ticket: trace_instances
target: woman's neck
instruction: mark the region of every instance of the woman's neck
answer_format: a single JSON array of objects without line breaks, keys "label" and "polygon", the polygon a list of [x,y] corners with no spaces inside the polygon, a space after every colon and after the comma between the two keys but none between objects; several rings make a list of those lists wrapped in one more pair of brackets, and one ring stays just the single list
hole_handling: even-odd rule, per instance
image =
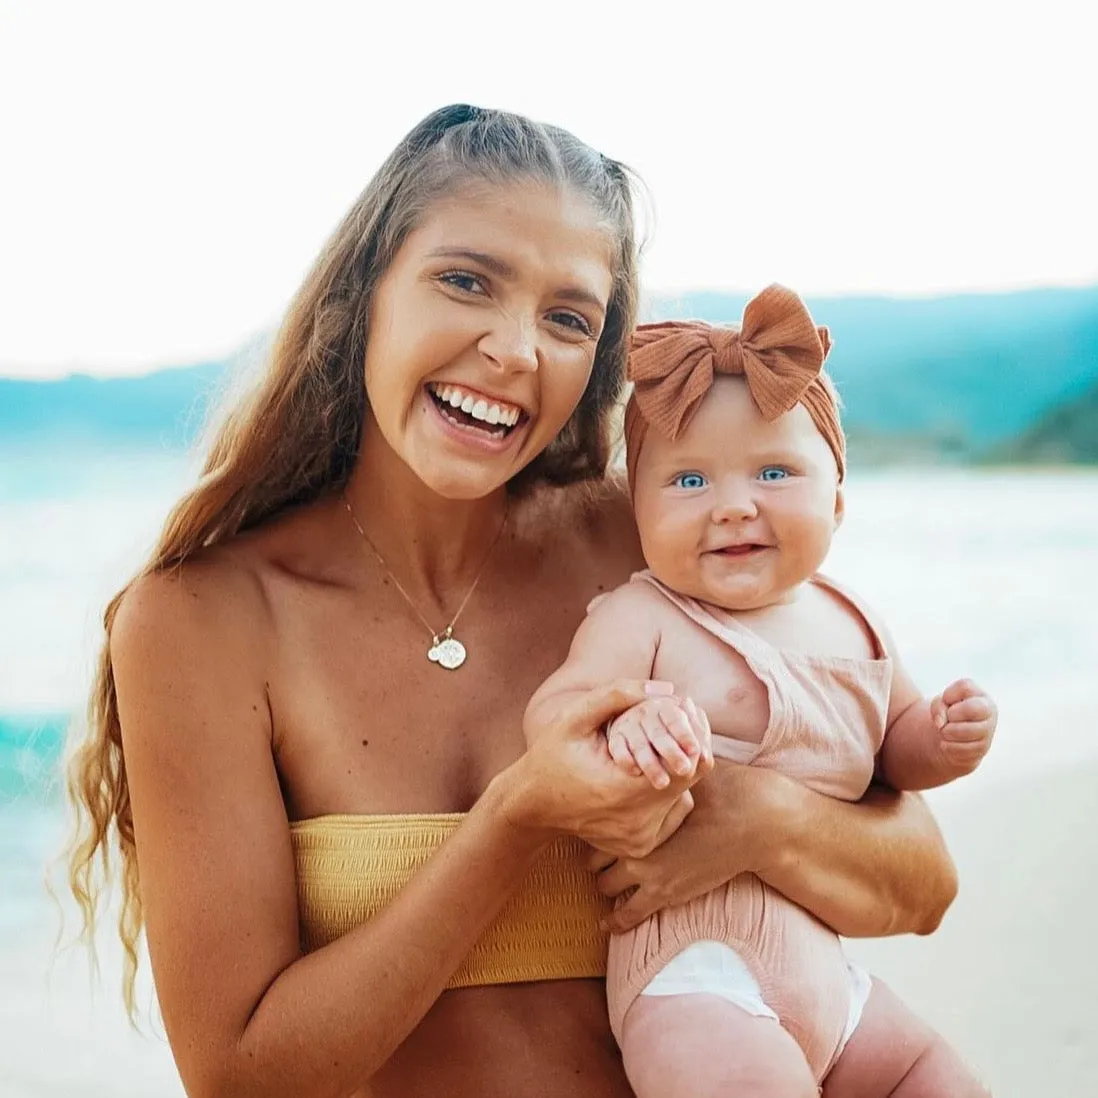
[{"label": "woman's neck", "polygon": [[431,490],[386,446],[384,455],[376,448],[364,449],[346,487],[345,496],[352,513],[384,565],[414,599],[433,600],[440,609],[453,609],[474,581],[495,544],[508,513],[508,498],[504,487],[482,499],[460,500],[445,499]]}]

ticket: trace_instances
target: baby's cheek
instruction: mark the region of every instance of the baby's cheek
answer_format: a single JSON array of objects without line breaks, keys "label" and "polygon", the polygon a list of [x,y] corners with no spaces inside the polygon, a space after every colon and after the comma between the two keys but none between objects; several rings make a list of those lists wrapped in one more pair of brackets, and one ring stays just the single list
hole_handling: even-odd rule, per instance
[{"label": "baby's cheek", "polygon": [[781,528],[780,532],[787,545],[793,545],[807,552],[817,551],[820,547],[829,544],[833,530],[833,524],[829,516],[824,515],[816,508],[809,505],[796,508],[792,507],[779,518]]},{"label": "baby's cheek", "polygon": [[675,568],[677,562],[683,559],[685,546],[681,524],[674,521],[674,516],[665,509],[652,506],[638,513],[638,526],[643,552],[646,560],[653,571],[660,572]]},{"label": "baby's cheek", "polygon": [[696,570],[693,554],[670,542],[659,542],[654,544],[651,553],[645,552],[645,558],[649,568],[656,578],[674,590],[685,591],[692,590],[695,585],[692,580]]}]

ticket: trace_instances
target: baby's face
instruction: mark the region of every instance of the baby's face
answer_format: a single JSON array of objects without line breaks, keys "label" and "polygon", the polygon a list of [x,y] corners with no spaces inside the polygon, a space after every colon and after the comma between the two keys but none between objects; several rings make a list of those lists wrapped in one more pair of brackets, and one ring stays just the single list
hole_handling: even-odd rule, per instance
[{"label": "baby's face", "polygon": [[685,432],[673,443],[650,429],[638,460],[634,484],[634,508],[645,557],[654,575],[675,591],[735,611],[755,609],[788,599],[821,566],[842,515],[843,502],[834,455],[801,404],[771,423],[762,418],[742,378],[718,378]]}]

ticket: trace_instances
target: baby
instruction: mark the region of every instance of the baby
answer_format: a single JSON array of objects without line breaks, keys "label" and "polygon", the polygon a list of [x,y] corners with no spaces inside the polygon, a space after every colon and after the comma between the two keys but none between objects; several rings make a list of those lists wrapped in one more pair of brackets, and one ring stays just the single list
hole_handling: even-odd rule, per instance
[{"label": "baby", "polygon": [[[922,697],[898,658],[891,638],[875,614],[851,592],[819,574],[844,508],[845,447],[834,388],[822,368],[831,343],[795,293],[772,285],[748,304],[740,330],[677,322],[641,326],[634,340],[629,372],[635,388],[626,411],[627,469],[647,570],[591,606],[565,663],[532,698],[526,719],[527,737],[537,737],[566,695],[622,676],[674,683],[675,697],[654,697],[619,716],[607,730],[607,748],[619,765],[661,787],[696,764],[699,748],[688,707],[694,705],[708,717],[716,759],[778,769],[818,791],[853,801],[861,798],[874,777],[899,790],[926,790],[972,772],[988,750],[996,725],[996,706],[972,681],[959,680],[930,701]],[[836,933],[751,874],[746,874],[686,905],[665,909],[636,929],[611,940],[607,984],[611,1023],[637,1098],[815,1095],[828,1078],[828,1097],[956,1098],[986,1094],[946,1044],[844,955]]]}]

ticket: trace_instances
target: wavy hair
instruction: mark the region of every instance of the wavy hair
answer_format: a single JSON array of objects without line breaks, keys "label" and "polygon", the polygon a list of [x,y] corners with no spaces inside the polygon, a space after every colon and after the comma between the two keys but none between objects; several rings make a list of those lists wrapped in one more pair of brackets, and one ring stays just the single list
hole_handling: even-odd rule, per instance
[{"label": "wavy hair", "polygon": [[[380,278],[432,202],[475,179],[497,183],[530,179],[572,189],[590,199],[612,234],[615,244],[612,292],[589,383],[575,411],[557,438],[508,487],[514,492],[538,483],[566,484],[603,477],[609,457],[609,420],[622,388],[627,351],[637,309],[637,267],[631,175],[622,164],[606,158],[564,130],[501,111],[456,104],[434,112],[413,128],[393,151],[334,232],[289,307],[262,374],[252,392],[231,406],[215,433],[196,485],[173,507],[150,557],[135,578],[177,567],[194,554],[261,523],[285,509],[343,487],[355,465],[366,409],[363,368],[371,300]],[[66,788],[75,818],[67,855],[68,883],[82,914],[81,939],[94,951],[95,928],[104,893],[120,875],[122,890],[118,929],[124,951],[123,994],[128,1013],[134,1017],[138,946],[144,923],[132,815],[110,649],[111,627],[129,584],[111,600],[104,614],[105,631],[84,726],[74,731],[66,769]]]}]

